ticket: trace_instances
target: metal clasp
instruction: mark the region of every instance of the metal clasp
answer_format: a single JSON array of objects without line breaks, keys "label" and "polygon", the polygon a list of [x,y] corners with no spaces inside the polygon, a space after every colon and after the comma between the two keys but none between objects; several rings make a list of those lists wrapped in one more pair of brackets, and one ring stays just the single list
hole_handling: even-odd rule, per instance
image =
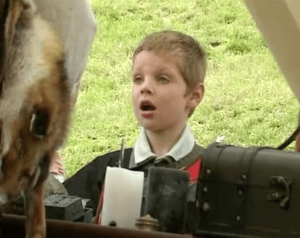
[{"label": "metal clasp", "polygon": [[280,176],[272,176],[269,180],[269,192],[267,196],[267,200],[271,202],[277,202],[279,203],[281,208],[288,209],[290,200],[290,187],[292,183],[292,181],[291,179]]}]

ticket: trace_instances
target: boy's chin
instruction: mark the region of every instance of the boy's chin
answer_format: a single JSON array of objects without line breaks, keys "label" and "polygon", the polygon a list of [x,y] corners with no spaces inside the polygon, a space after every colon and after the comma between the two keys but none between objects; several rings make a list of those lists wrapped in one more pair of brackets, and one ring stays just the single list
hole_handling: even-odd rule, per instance
[{"label": "boy's chin", "polygon": [[152,132],[161,132],[167,129],[164,126],[155,124],[156,123],[141,123],[143,124],[139,124],[147,131]]},{"label": "boy's chin", "polygon": [[143,127],[145,130],[150,131],[155,131],[159,130],[160,126],[155,123],[151,122],[147,121],[149,122],[140,121],[139,123],[141,127]]}]

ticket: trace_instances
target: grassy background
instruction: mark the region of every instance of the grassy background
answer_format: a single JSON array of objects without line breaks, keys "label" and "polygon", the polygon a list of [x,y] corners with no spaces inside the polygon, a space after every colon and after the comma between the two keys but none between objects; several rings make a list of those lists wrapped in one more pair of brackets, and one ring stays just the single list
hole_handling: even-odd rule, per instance
[{"label": "grassy background", "polygon": [[119,149],[121,138],[125,138],[126,146],[132,146],[139,131],[139,126],[134,118],[131,106],[131,82],[130,78],[131,54],[138,41],[147,34],[154,31],[166,29],[172,29],[182,31],[194,37],[203,44],[208,53],[208,73],[206,79],[206,93],[203,101],[188,123],[191,127],[198,143],[206,146],[219,136],[224,136],[223,142],[244,146],[255,145],[277,146],[293,131],[296,125],[298,112],[298,104],[262,38],[242,0],[167,0],[163,1],[157,0],[144,1],[140,0],[89,0],[96,18],[98,27],[96,36],[90,51],[87,67],[82,79],[82,83],[73,117],[70,134],[65,147],[61,152],[68,177],[98,155],[114,150]]}]

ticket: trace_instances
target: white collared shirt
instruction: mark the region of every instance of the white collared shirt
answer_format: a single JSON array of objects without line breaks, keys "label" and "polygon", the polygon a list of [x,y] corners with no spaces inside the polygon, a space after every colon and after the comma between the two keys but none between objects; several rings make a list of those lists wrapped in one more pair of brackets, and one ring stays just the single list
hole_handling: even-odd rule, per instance
[{"label": "white collared shirt", "polygon": [[[194,137],[191,132],[188,126],[186,126],[179,139],[169,152],[162,156],[157,158],[158,159],[162,158],[160,157],[170,156],[176,161],[180,160],[182,158],[192,151],[194,147],[195,141]],[[147,137],[146,132],[144,128],[142,128],[136,141],[134,147],[134,154],[135,164],[138,164],[146,160],[150,157],[157,157],[151,150]]]}]

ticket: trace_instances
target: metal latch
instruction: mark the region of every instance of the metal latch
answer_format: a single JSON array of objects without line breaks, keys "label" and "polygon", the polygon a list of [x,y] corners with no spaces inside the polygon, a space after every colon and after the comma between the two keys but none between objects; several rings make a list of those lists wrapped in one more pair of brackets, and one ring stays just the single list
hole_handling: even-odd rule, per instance
[{"label": "metal latch", "polygon": [[288,178],[286,178],[282,176],[272,176],[269,181],[269,192],[267,196],[267,200],[271,202],[277,202],[279,203],[281,208],[288,209],[290,200],[290,187],[292,183],[292,180]]}]

